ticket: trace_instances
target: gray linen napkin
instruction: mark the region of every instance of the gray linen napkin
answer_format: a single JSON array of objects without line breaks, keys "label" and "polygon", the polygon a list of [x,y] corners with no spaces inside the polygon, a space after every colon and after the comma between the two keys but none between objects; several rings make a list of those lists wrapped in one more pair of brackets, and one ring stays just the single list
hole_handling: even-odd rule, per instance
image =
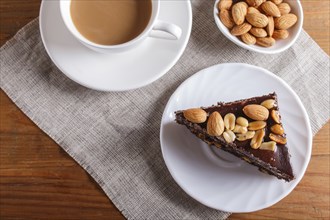
[{"label": "gray linen napkin", "polygon": [[228,62],[240,62],[253,64],[270,70],[288,82],[303,101],[310,117],[314,135],[329,118],[329,58],[308,35],[303,31],[295,45],[285,52],[275,55],[262,55],[239,48],[219,33],[214,23],[211,10],[213,1],[193,1],[193,27],[190,41],[183,55],[176,65],[162,78],[147,87],[126,92],[98,92],[80,86],[63,75],[52,62],[45,51],[40,38],[37,19],[33,21],[20,30],[16,36],[5,44],[0,50],[1,60],[1,87],[23,112],[75,159],[97,182],[125,217],[132,219],[224,219],[230,214],[208,208],[198,203],[183,192],[170,176],[162,158],[159,140],[159,130],[162,113],[169,97],[181,82],[198,71],[211,65]]}]

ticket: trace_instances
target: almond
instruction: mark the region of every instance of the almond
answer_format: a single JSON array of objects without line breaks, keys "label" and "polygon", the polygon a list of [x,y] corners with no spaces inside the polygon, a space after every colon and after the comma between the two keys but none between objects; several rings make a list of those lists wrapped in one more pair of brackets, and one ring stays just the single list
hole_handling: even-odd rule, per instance
[{"label": "almond", "polygon": [[274,45],[275,43],[275,39],[271,37],[266,37],[264,38],[257,38],[257,40],[256,44],[261,46],[264,47],[270,47]]},{"label": "almond", "polygon": [[248,33],[244,33],[246,34],[241,35],[241,40],[248,45],[254,45],[256,42],[256,38],[250,34]]},{"label": "almond", "polygon": [[280,124],[276,124],[272,126],[271,126],[270,130],[274,133],[280,135],[284,134],[284,130],[282,126]]},{"label": "almond", "polygon": [[236,24],[233,21],[231,14],[228,10],[224,9],[220,11],[219,16],[219,17],[221,21],[226,27],[230,29],[234,27],[233,26]]},{"label": "almond", "polygon": [[249,32],[256,37],[265,37],[267,36],[267,32],[263,29],[261,28],[257,28],[253,27]]},{"label": "almond", "polygon": [[246,2],[247,2],[249,6],[255,7],[259,7],[264,1],[265,0],[246,0]]},{"label": "almond", "polygon": [[269,113],[268,109],[263,106],[255,104],[249,104],[251,105],[246,105],[243,109],[244,114],[250,118],[257,121],[263,121],[268,119]]},{"label": "almond", "polygon": [[207,118],[207,114],[203,109],[199,108],[191,108],[193,109],[188,109],[183,111],[183,114],[186,119],[191,122],[196,123],[201,123],[205,122]]},{"label": "almond", "polygon": [[272,0],[270,1],[277,5],[281,3],[282,3],[283,0]]},{"label": "almond", "polygon": [[260,13],[260,11],[254,7],[248,7],[247,12],[247,14],[252,13]]},{"label": "almond", "polygon": [[240,2],[235,4],[234,4],[231,11],[232,12],[232,16],[234,21],[237,25],[240,25],[244,23],[245,17],[247,13],[247,4],[244,2]]},{"label": "almond", "polygon": [[263,150],[267,150],[276,151],[276,148],[277,146],[275,141],[271,141],[267,142],[264,142],[260,145],[259,149]]},{"label": "almond", "polygon": [[223,133],[224,129],[224,122],[222,117],[219,113],[215,111],[210,115],[208,120],[207,123],[207,133],[211,136],[219,136]]},{"label": "almond", "polygon": [[285,39],[289,36],[289,32],[286,30],[275,30],[272,37],[275,39]]},{"label": "almond", "polygon": [[239,1],[236,0],[234,1],[242,4],[246,7],[246,9],[250,6],[244,1]]},{"label": "almond", "polygon": [[268,24],[265,29],[266,29],[266,31],[269,37],[272,37],[274,30],[274,20],[272,16],[268,16]]},{"label": "almond", "polygon": [[218,4],[218,7],[219,11],[224,10],[222,9],[229,10],[230,10],[231,6],[232,6],[233,2],[232,0],[220,0]]},{"label": "almond", "polygon": [[266,15],[259,13],[250,13],[246,15],[246,19],[249,23],[255,27],[259,27],[261,28],[266,27],[268,23],[268,19]]},{"label": "almond", "polygon": [[285,137],[271,133],[269,134],[269,138],[279,144],[286,144],[287,141]]},{"label": "almond", "polygon": [[248,32],[252,27],[251,25],[247,23],[243,23],[243,24],[235,26],[234,27],[231,31],[231,34],[235,36],[239,36]]},{"label": "almond", "polygon": [[277,18],[276,17],[274,21],[275,27],[276,29],[285,30],[293,26],[297,21],[297,16],[293,14],[289,13],[291,14],[286,14],[281,16],[281,17]]},{"label": "almond", "polygon": [[277,6],[277,5],[270,1],[267,1],[261,4],[262,11],[266,13],[266,15],[267,15],[275,17],[280,17],[281,15],[280,11]]},{"label": "almond", "polygon": [[291,10],[291,8],[289,4],[287,3],[282,3],[278,5],[277,4],[279,11],[280,9],[281,15],[289,14]]}]

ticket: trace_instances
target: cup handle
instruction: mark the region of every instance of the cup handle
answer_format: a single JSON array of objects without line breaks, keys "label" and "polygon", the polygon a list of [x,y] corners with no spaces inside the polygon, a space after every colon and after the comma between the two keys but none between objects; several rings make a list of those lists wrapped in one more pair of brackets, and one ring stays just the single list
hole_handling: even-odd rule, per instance
[{"label": "cup handle", "polygon": [[[174,40],[176,40],[180,39],[182,32],[181,28],[174,24],[173,24],[159,20],[157,20],[152,30],[156,31],[160,31],[165,32],[173,36],[174,37]],[[173,39],[173,38],[166,37],[162,37],[162,38],[167,39]],[[151,35],[148,36],[152,37],[156,37],[157,36]]]}]

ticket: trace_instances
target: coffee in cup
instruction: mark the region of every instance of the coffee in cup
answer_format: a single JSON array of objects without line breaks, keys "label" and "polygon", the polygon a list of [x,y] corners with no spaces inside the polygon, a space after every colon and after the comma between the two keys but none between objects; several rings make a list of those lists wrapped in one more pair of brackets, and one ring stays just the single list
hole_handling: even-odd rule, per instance
[{"label": "coffee in cup", "polygon": [[[160,8],[160,0],[60,0],[60,10],[64,23],[73,36],[83,44],[89,48],[99,52],[106,53],[123,52],[135,47],[142,42],[148,37],[155,37],[161,40],[179,40],[182,32],[181,28],[174,24],[163,21],[158,19]],[[154,31],[159,31],[170,35],[167,37],[158,37],[154,35]]]},{"label": "coffee in cup", "polygon": [[143,32],[147,25],[150,19],[152,10],[152,4],[151,0],[88,0],[90,1],[82,0],[72,0],[70,8],[71,17],[75,26],[80,33],[89,40],[97,44],[106,45],[116,45],[125,43],[133,39]]}]

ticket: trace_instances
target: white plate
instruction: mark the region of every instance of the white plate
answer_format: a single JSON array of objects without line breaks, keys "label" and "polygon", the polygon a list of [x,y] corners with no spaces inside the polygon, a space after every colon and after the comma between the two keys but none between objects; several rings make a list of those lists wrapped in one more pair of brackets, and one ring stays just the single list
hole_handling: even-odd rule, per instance
[{"label": "white plate", "polygon": [[176,24],[182,29],[182,37],[178,40],[168,40],[152,38],[148,38],[137,47],[129,51],[116,54],[103,54],[93,51],[86,47],[76,40],[66,28],[61,17],[58,0],[43,0],[41,5],[40,14],[40,30],[42,39],[45,47],[50,57],[58,68],[67,76],[78,83],[92,89],[104,91],[120,91],[138,88],[151,83],[162,76],[175,64],[182,54],[187,44],[191,32],[192,18],[191,5],[189,0],[175,1],[161,1],[159,19]]},{"label": "white plate", "polygon": [[[310,124],[305,108],[296,94],[284,81],[272,73],[264,69],[246,64],[233,63],[213,66],[197,73],[181,84],[171,97],[164,111],[161,123],[160,139],[163,156],[166,164],[172,176],[185,192],[198,201],[207,206],[220,210],[231,212],[251,212],[271,206],[282,199],[291,192],[303,177],[311,156],[312,142],[312,136]],[[280,111],[284,128],[287,134],[289,151],[291,155],[291,162],[296,179],[288,183],[275,177],[259,172],[257,168],[221,150],[210,147],[196,137],[185,127],[174,122],[175,117],[174,111],[193,107],[208,106],[221,101],[225,102],[267,94],[274,91],[277,93]]]}]

